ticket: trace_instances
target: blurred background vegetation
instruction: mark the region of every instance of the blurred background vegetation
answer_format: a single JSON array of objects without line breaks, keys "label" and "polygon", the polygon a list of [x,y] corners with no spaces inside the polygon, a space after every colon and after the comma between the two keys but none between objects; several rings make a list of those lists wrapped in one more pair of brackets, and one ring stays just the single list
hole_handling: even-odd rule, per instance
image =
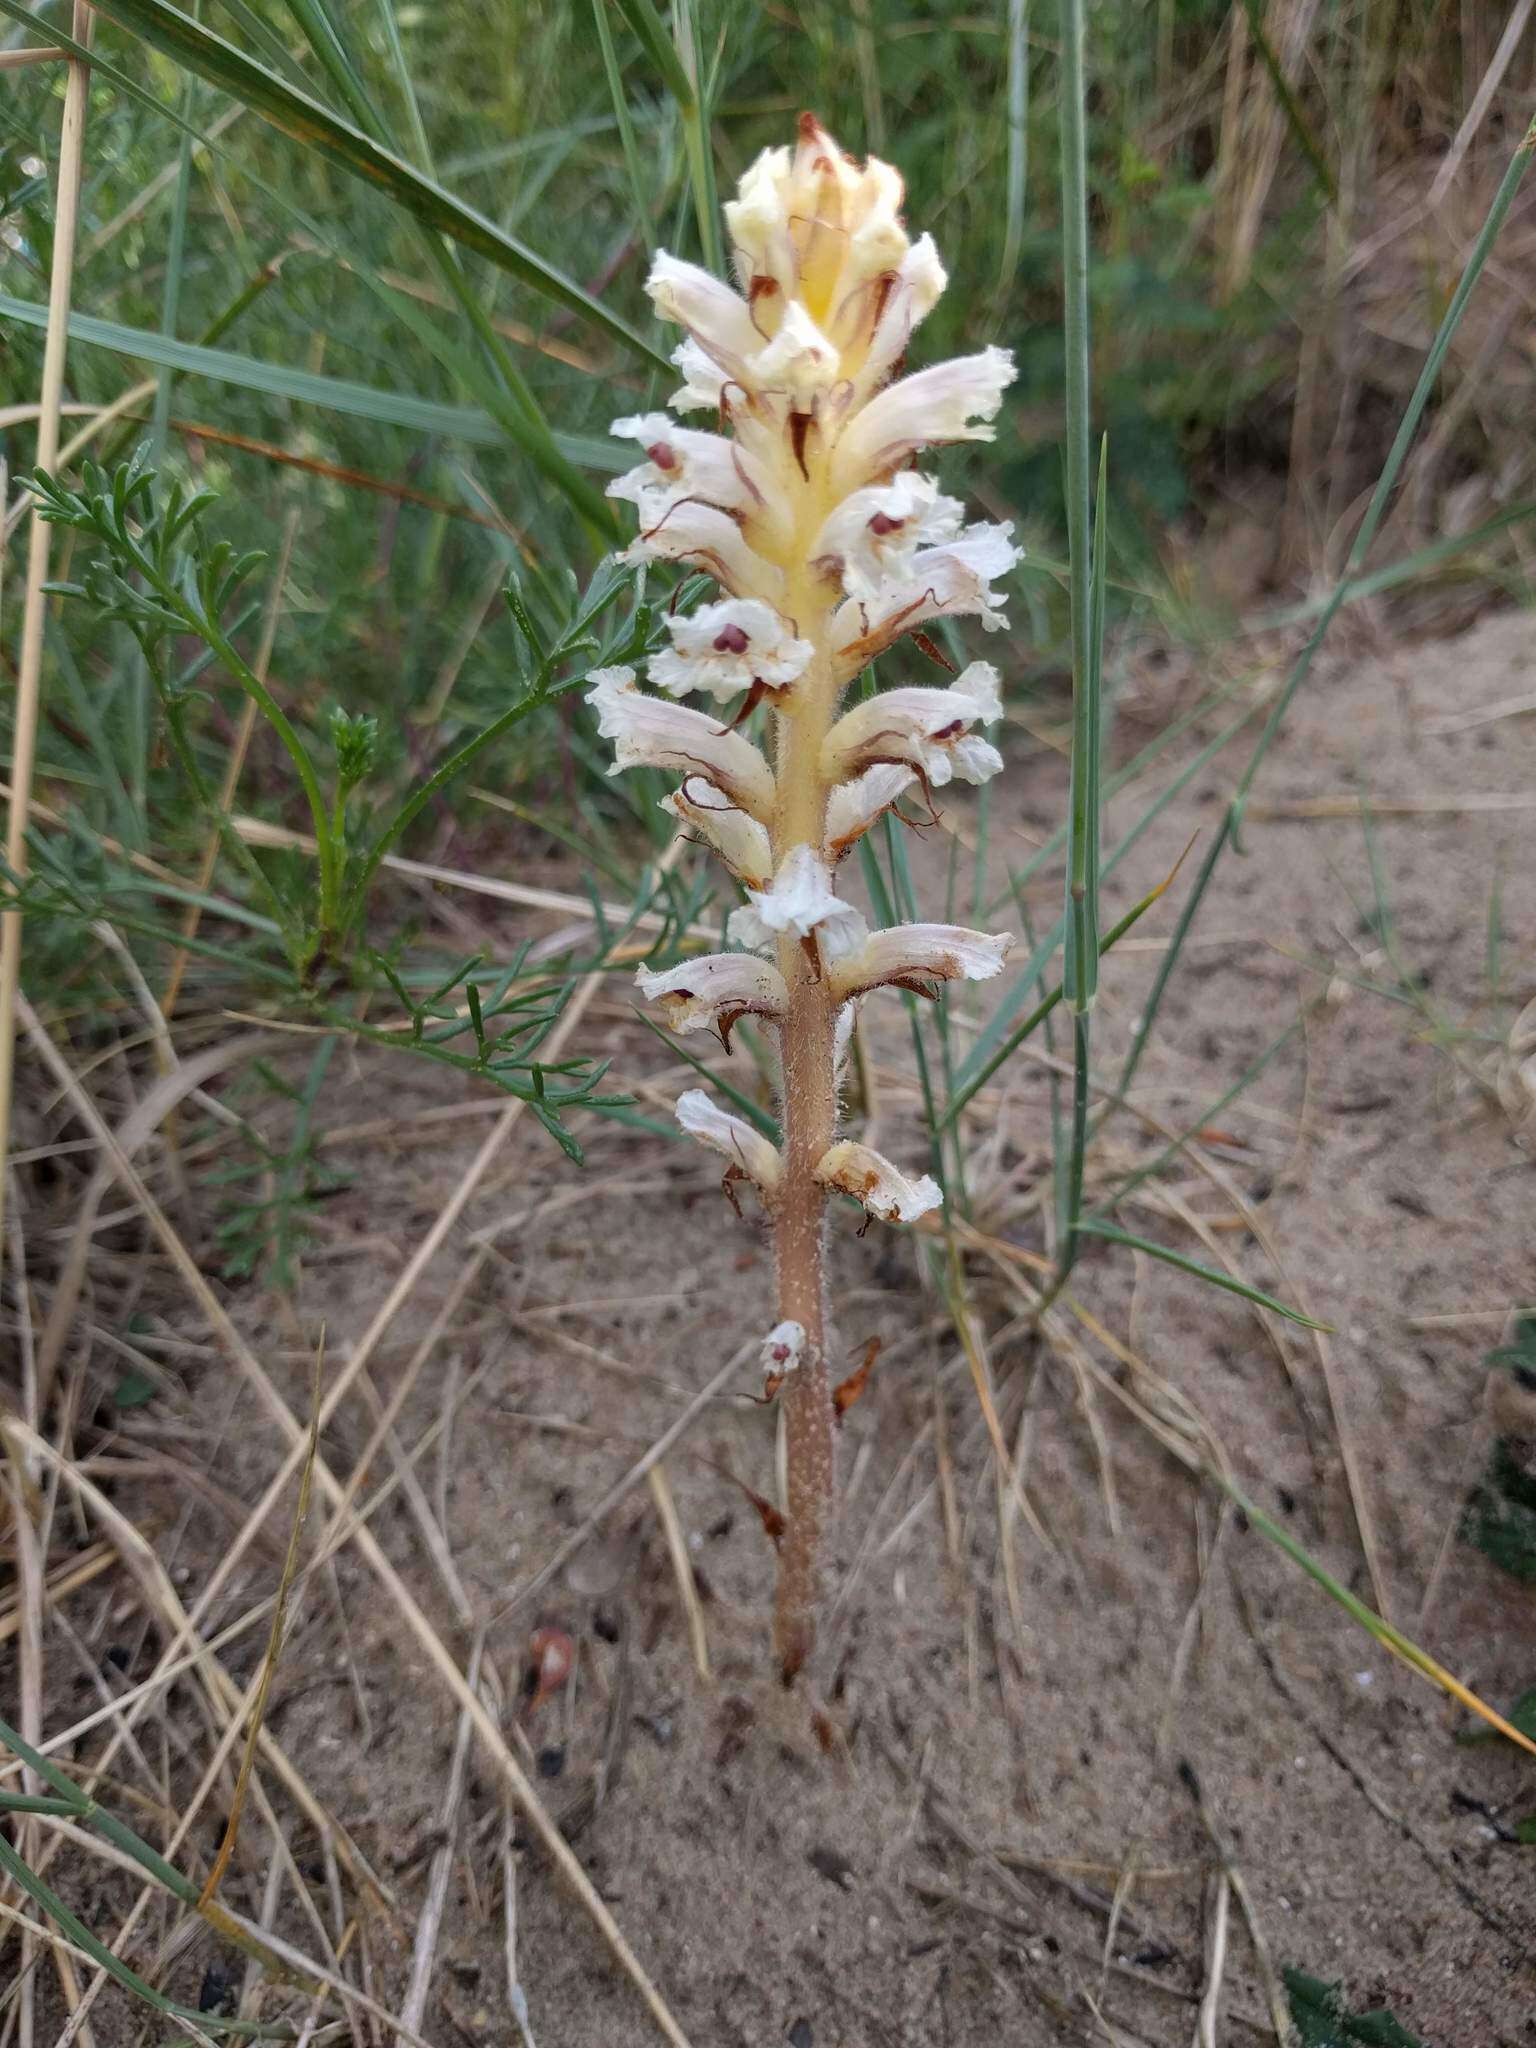
[{"label": "blurred background vegetation", "polygon": [[[1090,128],[1097,423],[1110,431],[1116,536],[1129,581],[1161,605],[1222,613],[1337,565],[1406,395],[1532,96],[1536,40],[1519,37],[1447,192],[1425,201],[1497,52],[1507,10],[1480,0],[1111,1],[1093,11]],[[381,712],[401,746],[424,710],[473,717],[498,703],[515,630],[495,597],[498,565],[517,560],[535,580],[568,562],[586,576],[595,536],[485,406],[486,361],[409,218],[386,197],[103,17],[96,46],[148,99],[99,71],[92,96],[77,313],[190,343],[214,334],[230,376],[177,375],[84,331],[69,360],[69,398],[95,408],[156,373],[120,436],[162,441],[168,462],[224,493],[219,526],[239,546],[273,546],[291,509],[299,518],[279,660],[290,686]],[[1060,552],[1062,370],[1053,9],[1011,0],[990,8],[711,6],[689,18],[722,185],[811,103],[850,148],[891,154],[957,279],[922,340],[925,356],[1000,339],[1016,349],[1022,373],[986,483],[1049,555]],[[209,0],[205,24],[352,121],[348,73],[399,153],[663,346],[641,291],[649,245],[700,255],[686,119],[624,9],[502,0],[464,9],[361,0],[323,12],[344,47],[331,64],[305,29],[307,6]],[[1381,559],[1479,525],[1529,492],[1528,403],[1528,295],[1514,289],[1461,327],[1439,410],[1381,551]],[[612,416],[663,396],[667,380],[582,318],[469,254],[464,272],[545,422],[596,443]],[[9,74],[0,108],[4,315],[0,388],[20,402],[38,386],[61,78],[55,66]],[[1521,580],[1527,554],[1518,524],[1474,566]],[[1048,584],[1035,584],[1034,629],[1049,655],[1061,624]],[[457,434],[410,408],[421,399],[479,414]],[[31,427],[14,424],[4,437],[13,474],[30,462]],[[1518,271],[1530,212],[1507,229],[1500,267]],[[375,417],[358,417],[356,394],[325,394],[337,382],[371,387]],[[576,450],[589,478],[604,457]]]},{"label": "blurred background vegetation", "polygon": [[[642,288],[651,248],[712,255],[715,193],[811,104],[851,149],[890,155],[956,280],[920,340],[924,358],[1000,340],[1015,349],[1022,374],[985,465],[948,458],[953,483],[1017,523],[1030,548],[1006,666],[1013,693],[1059,692],[1067,672],[1061,461],[1064,420],[1055,10],[1024,1],[914,12],[887,0],[834,7],[608,0],[428,7],[383,0],[208,0],[196,24],[160,0],[110,0],[98,11],[66,396],[90,457],[110,466],[144,441],[161,475],[218,492],[211,532],[271,556],[228,623],[250,659],[279,576],[273,689],[327,763],[338,711],[378,718],[377,755],[352,805],[359,835],[510,705],[620,530],[600,490],[627,457],[603,436],[612,416],[658,404],[673,386]],[[1342,564],[1400,415],[1532,102],[1536,41],[1486,0],[1105,0],[1091,16],[1089,125],[1095,426],[1110,434],[1111,615],[1173,643],[1212,643],[1241,616],[1284,624]],[[1373,554],[1409,626],[1457,624],[1495,593],[1528,589],[1531,193],[1505,225],[1487,290],[1458,325],[1436,398]],[[184,875],[209,829],[162,734],[133,635],[84,603],[51,612],[38,793],[76,827],[66,855],[55,831],[28,956],[63,988],[101,956],[79,938],[111,870],[135,889],[150,851]],[[609,782],[573,699],[553,700],[475,763],[501,809],[453,785],[423,804],[395,850],[488,873],[575,851],[602,884],[625,882],[608,834],[626,815],[660,847],[665,829],[647,792]],[[7,71],[0,110],[0,414],[12,479],[30,467],[50,256],[63,66]],[[214,790],[242,731],[243,694],[186,638],[181,681],[200,692],[192,740]],[[256,723],[237,807],[291,828],[306,822],[274,730]],[[68,31],[69,8],[0,0],[0,48]],[[166,962],[165,903],[127,928],[154,983]],[[261,853],[280,890],[309,888],[306,855]],[[78,578],[89,538],[63,534],[53,573]],[[20,607],[0,621],[0,661],[15,678]],[[228,901],[248,894],[224,863],[211,879]],[[227,1002],[240,971],[204,957]],[[502,600],[515,576],[532,642]]]}]

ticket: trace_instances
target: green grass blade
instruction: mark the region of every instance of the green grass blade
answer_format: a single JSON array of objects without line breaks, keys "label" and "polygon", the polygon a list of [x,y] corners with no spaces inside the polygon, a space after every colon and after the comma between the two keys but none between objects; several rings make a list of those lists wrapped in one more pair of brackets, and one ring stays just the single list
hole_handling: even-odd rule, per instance
[{"label": "green grass blade", "polygon": [[1066,478],[1073,703],[1063,977],[1064,997],[1073,1014],[1073,1100],[1062,1208],[1063,1222],[1053,1294],[1065,1283],[1076,1257],[1085,1172],[1091,1073],[1091,1013],[1097,989],[1100,818],[1098,804],[1104,560],[1104,460],[1101,454],[1099,503],[1095,522],[1090,493],[1091,376],[1088,285],[1088,202],[1086,152],[1085,0],[1062,0],[1059,104],[1061,171],[1066,420]]},{"label": "green grass blade", "polygon": [[[1503,531],[1536,516],[1536,500],[1526,500],[1513,505],[1474,528],[1442,538],[1368,574],[1356,577],[1345,586],[1340,608],[1414,580],[1424,573],[1456,558]],[[1332,602],[1331,592],[1264,615],[1254,623],[1265,629],[1286,627],[1314,617]]]},{"label": "green grass blade", "polygon": [[[962,1066],[958,1077],[962,1085],[967,1085],[1011,1028],[1014,1018],[1050,956],[1060,942],[1066,924],[1063,913],[1024,970],[1014,980]],[[1196,753],[1123,837],[1103,866],[1104,877],[1110,875],[1163,811],[1253,717],[1260,706],[1252,706]],[[1060,832],[1011,878],[1017,890],[1052,851],[1062,843]],[[1115,788],[1128,779],[1129,769],[1115,778]]]},{"label": "green grass blade", "polygon": [[[278,130],[359,181],[384,194],[419,221],[487,259],[543,297],[577,314],[643,361],[665,372],[667,363],[635,330],[542,257],[359,129],[276,75],[274,71],[162,0],[103,0],[95,11],[236,99]],[[30,17],[12,0],[4,9],[18,19]]]},{"label": "green grass blade", "polygon": [[660,76],[667,90],[681,108],[693,98],[693,85],[682,59],[653,0],[615,0],[616,5]]},{"label": "green grass blade", "polygon": [[[461,378],[479,391],[487,408],[557,490],[567,497],[605,543],[617,539],[618,525],[611,507],[573,467],[558,446],[536,398],[461,267],[458,256],[435,230],[418,220],[416,226],[427,257],[474,330],[495,374],[483,379],[463,352],[455,352]],[[376,142],[390,148],[394,139],[347,47],[341,26],[321,0],[286,0],[313,51],[359,127]],[[445,350],[438,329],[405,300],[390,294],[391,304],[441,360]],[[364,278],[383,293],[370,268],[363,271]]]},{"label": "green grass blade", "polygon": [[1092,629],[1094,573],[1091,538],[1090,431],[1091,425],[1084,49],[1084,0],[1062,0],[1060,104],[1066,420],[1066,506],[1069,543],[1073,718],[1067,898],[1067,937],[1064,982],[1068,1005],[1084,1012],[1092,1006],[1097,963],[1095,878],[1098,819],[1091,811],[1093,791],[1092,748],[1096,712]]},{"label": "green grass blade", "polygon": [[459,345],[424,308],[365,270],[362,281],[458,382],[480,398],[487,414],[577,510],[605,545],[617,543],[620,528],[613,506],[571,462],[568,443],[553,433],[511,358],[508,348],[474,297],[457,264],[438,238],[428,236],[430,259],[467,315],[482,347],[478,355]]},{"label": "green grass blade", "polygon": [[1095,1236],[1131,1249],[1138,1250],[1227,1292],[1237,1295],[1307,1328],[1328,1332],[1333,1327],[1311,1318],[1262,1291],[1157,1243],[1122,1231],[1116,1227],[1085,1217],[1078,1224],[1079,1234]]},{"label": "green grass blade", "polygon": [[1527,1752],[1536,1755],[1536,1748],[1529,1736],[1510,1724],[1426,1652],[1343,1586],[1280,1524],[1252,1502],[1227,1475],[1218,1471],[1215,1476],[1240,1512],[1356,1622],[1403,1663],[1431,1681]]},{"label": "green grass blade", "polygon": [[284,2025],[226,2018],[181,2005],[165,1997],[102,1943],[43,1880],[32,1871],[4,1838],[0,1835],[0,1870],[6,1871],[21,1890],[37,1904],[73,1943],[122,1987],[161,2014],[190,2023],[203,2030],[265,2040],[290,2040],[295,2030]]},{"label": "green grass blade", "polygon": [[[980,1069],[953,1091],[939,1122],[941,1129],[951,1126],[976,1094],[1050,1015],[1063,998],[1064,988],[1059,983],[992,1053]],[[1171,881],[1171,877],[1134,905],[1100,941],[1101,958],[1129,931],[1163,894]],[[1038,975],[1055,948],[1054,933],[1043,953],[1035,953],[1034,977]]]},{"label": "green grass blade", "polygon": [[1206,855],[1177,921],[1147,1000],[1142,1006],[1116,1092],[1121,1099],[1126,1096],[1154,1027],[1166,989],[1182,948],[1231,831],[1233,813],[1230,805],[1224,813],[1221,826]]},{"label": "green grass blade", "polygon": [[680,62],[689,81],[689,97],[678,102],[701,250],[707,267],[722,277],[726,271],[710,133],[709,91],[701,79],[696,0],[675,0]]},{"label": "green grass blade", "polygon": [[[177,168],[160,311],[160,331],[174,340],[179,322],[193,162],[192,121],[196,81],[190,72],[183,81],[182,106],[183,125],[178,143]],[[151,708],[153,692],[146,664],[141,652],[132,657],[128,687],[129,701],[128,778],[135,810],[143,814],[151,745]],[[168,439],[174,373],[168,365],[162,365],[157,379],[149,435],[152,462],[158,468],[162,467]]]},{"label": "green grass blade", "polygon": [[[169,365],[183,373],[429,435],[458,439],[475,446],[510,445],[509,429],[480,408],[455,406],[304,370],[173,338],[84,314],[71,313],[70,340],[146,363]],[[615,445],[595,437],[558,435],[555,440],[571,461],[604,474],[618,474],[627,461]],[[0,315],[40,329],[46,327],[47,308],[0,291]]]},{"label": "green grass blade", "polygon": [[316,0],[286,0],[289,13],[294,17],[316,57],[357,125],[374,140],[384,142],[388,139],[382,120],[344,42],[338,26]]},{"label": "green grass blade", "polygon": [[[782,1133],[778,1121],[725,1076],[702,1060],[672,1034],[638,1008],[635,1015],[674,1055],[683,1059],[716,1092],[725,1097],[756,1130],[776,1145],[782,1143]],[[667,1134],[679,1137],[683,1135],[679,1126]]]},{"label": "green grass blade", "polygon": [[378,15],[396,84],[409,123],[411,143],[418,163],[435,176],[429,140],[420,111],[419,101],[400,37],[398,17],[394,0],[379,0]]},{"label": "green grass blade", "polygon": [[592,7],[605,74],[633,199],[636,228],[649,255],[655,255],[657,240],[640,155],[608,14],[609,0],[592,0]]},{"label": "green grass blade", "polygon": [[999,265],[999,295],[1005,294],[1011,284],[1022,241],[1027,187],[1029,75],[1028,0],[1008,0],[1007,23],[1007,47],[1008,53],[1005,118],[1007,142],[1003,239]]}]

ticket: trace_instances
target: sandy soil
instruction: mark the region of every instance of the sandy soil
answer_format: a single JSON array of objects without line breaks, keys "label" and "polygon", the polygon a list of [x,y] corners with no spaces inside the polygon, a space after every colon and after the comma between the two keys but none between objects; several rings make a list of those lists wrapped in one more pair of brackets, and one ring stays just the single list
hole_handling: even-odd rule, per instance
[{"label": "sandy soil", "polygon": [[[521,1129],[387,1345],[374,1378],[386,1395],[482,1231],[495,1247],[398,1420],[408,1447],[447,1412],[452,1430],[421,1457],[419,1502],[390,1501],[375,1524],[391,1557],[463,1654],[475,1619],[509,1693],[519,1688],[535,1626],[559,1628],[579,1646],[575,1684],[506,1710],[589,1871],[697,2048],[1191,2042],[1218,1918],[1218,1841],[1275,1962],[1344,1981],[1356,2005],[1387,2005],[1431,2048],[1510,2048],[1536,2041],[1532,1860],[1508,1829],[1536,1805],[1536,1770],[1385,1655],[1113,1397],[1028,1337],[993,1264],[973,1269],[1004,1429],[1022,1448],[1030,1514],[1004,1517],[970,1373],[907,1240],[836,1232],[842,1334],[887,1345],[844,1435],[848,1494],[826,1650],[834,1755],[761,1678],[771,1559],[755,1511],[728,1474],[771,1491],[773,1421],[737,1394],[713,1402],[666,1467],[698,1585],[711,1677],[701,1680],[653,1492],[642,1483],[533,1602],[508,1603],[737,1344],[769,1321],[769,1265],[753,1224],[734,1222],[697,1154],[602,1125],[582,1180]],[[1460,805],[1536,790],[1536,720],[1528,714],[1441,734],[1434,723],[1536,689],[1530,617],[1502,615],[1458,641],[1380,656],[1342,644],[1301,697],[1261,781],[1242,856],[1218,870],[1134,1089],[1134,1104],[1177,1130],[1209,1108],[1314,997],[1303,1028],[1158,1183],[1208,1222],[1247,1276],[1334,1325],[1328,1344],[1118,1248],[1085,1254],[1076,1296],[1207,1419],[1249,1494],[1363,1599],[1373,1598],[1340,1446],[1348,1448],[1390,1612],[1410,1633],[1467,1480],[1487,1445],[1482,1358],[1531,1284],[1531,1151],[1477,1080],[1497,1051],[1481,1037],[1437,1045],[1426,1012],[1354,985],[1388,979],[1359,817],[1297,817],[1295,806],[1369,792],[1399,950],[1444,1026],[1488,1033],[1536,991],[1530,811]],[[365,1945],[377,1995],[399,1995],[438,1823],[457,1716],[353,1553],[296,1618],[269,1723],[401,1898],[399,1929],[375,1922]],[[323,1319],[339,1359],[463,1171],[486,1126],[479,1116],[339,1147],[356,1180],[331,1202],[292,1312],[248,1289],[233,1306],[296,1405],[305,1400],[301,1339]],[[517,1952],[538,2048],[608,2048],[654,2038],[634,1993],[537,1848],[520,1857]],[[507,2043],[496,1789],[472,1759],[426,2038]],[[1536,1682],[1533,1596],[1455,1544],[1422,1629],[1425,1645],[1500,1707]],[[128,1447],[191,1450],[228,1492],[253,1500],[275,1464],[274,1436],[214,1361],[184,1367],[185,1404],[151,1403],[123,1423]],[[1021,1058],[978,1122],[977,1215],[1035,1250],[1051,1068]],[[1196,776],[1110,879],[1115,914],[1218,822],[1248,735]],[[996,839],[1016,863],[1061,814],[1060,757],[1016,727]],[[1123,1047],[1177,911],[1158,911],[1105,966],[1100,1042]],[[1232,1900],[1215,2040],[1273,2039],[1251,1943]],[[678,1082],[616,984],[583,1031],[628,1081]],[[906,1043],[896,1005],[877,1036],[883,1144],[917,1165]],[[433,1099],[372,1055],[349,1064],[332,1124],[409,1112]],[[1173,671],[1141,666],[1125,690],[1115,753],[1124,759],[1191,697]],[[232,1525],[195,1503],[158,1540],[189,1599]],[[1100,1141],[1099,1180],[1152,1158],[1163,1140],[1123,1111]],[[1507,1002],[1489,1007],[1485,968],[1489,882],[1502,861]],[[1211,1255],[1151,1189],[1124,1224],[1205,1259]],[[1112,837],[1218,726],[1210,722],[1114,805]],[[332,1468],[350,1470],[373,1418],[350,1402],[326,1435]],[[229,1890],[254,1913],[267,1849],[253,1821]],[[274,1559],[255,1555],[214,1615],[227,1620],[272,1587]],[[170,1969],[167,1987],[191,1996],[217,1953],[205,1939]],[[166,1518],[163,1483],[116,1484],[125,1508]],[[102,1911],[116,1878],[74,1868],[72,1897]],[[1201,1162],[1225,1175],[1281,1260],[1278,1269]],[[1126,1379],[1111,1353],[1071,1323],[1105,1378]],[[294,1824],[300,1867],[318,1877],[314,1837]],[[228,1660],[248,1678],[260,1653],[252,1636]],[[130,2038],[118,2005],[98,2037]],[[277,1923],[309,1938],[291,1901]]]}]

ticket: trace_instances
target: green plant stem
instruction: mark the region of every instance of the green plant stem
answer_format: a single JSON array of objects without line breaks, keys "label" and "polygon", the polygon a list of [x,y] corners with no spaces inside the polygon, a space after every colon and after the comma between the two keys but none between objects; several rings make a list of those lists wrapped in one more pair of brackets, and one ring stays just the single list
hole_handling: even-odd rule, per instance
[{"label": "green plant stem", "polygon": [[343,934],[339,920],[341,874],[338,848],[331,834],[329,810],[316,770],[297,731],[267,687],[243,659],[214,619],[197,617],[168,583],[156,584],[167,601],[179,606],[192,628],[205,636],[229,675],[250,696],[273,729],[293,763],[308,805],[316,843],[319,874],[319,931],[322,949],[329,949]]},{"label": "green plant stem", "polygon": [[1053,1293],[1065,1283],[1075,1261],[1083,1190],[1091,1076],[1091,1014],[1098,982],[1099,774],[1105,507],[1103,454],[1095,533],[1090,540],[1091,365],[1089,319],[1084,0],[1061,0],[1060,106],[1066,422],[1066,481],[1073,688],[1073,724],[1065,917],[1064,996],[1073,1014],[1073,1102],[1063,1224]]},{"label": "green plant stem", "polygon": [[271,908],[276,926],[286,941],[291,932],[291,920],[279,895],[251,849],[234,829],[225,810],[203,776],[188,735],[182,706],[168,686],[158,664],[145,655],[146,667],[152,679],[166,723],[167,736],[178,765],[200,807],[213,824],[227,853],[255,884]]}]

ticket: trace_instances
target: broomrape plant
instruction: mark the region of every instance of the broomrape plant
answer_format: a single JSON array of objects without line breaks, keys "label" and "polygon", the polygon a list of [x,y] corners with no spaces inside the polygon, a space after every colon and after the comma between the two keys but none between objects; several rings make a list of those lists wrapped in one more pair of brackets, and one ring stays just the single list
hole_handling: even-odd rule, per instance
[{"label": "broomrape plant", "polygon": [[[648,661],[649,692],[628,666],[595,671],[588,699],[615,751],[613,773],[644,764],[681,774],[663,807],[721,858],[746,895],[726,924],[734,949],[637,976],[676,1032],[715,1028],[725,1043],[740,1017],[759,1018],[777,1034],[781,1056],[781,1146],[690,1088],[675,1107],[684,1131],[727,1158],[726,1187],[752,1182],[770,1219],[776,1254],[779,1319],[762,1346],[767,1391],[783,1403],[787,1458],[786,1510],[780,1531],[774,1648],[788,1684],[813,1648],[824,1546],[835,1505],[835,1426],[825,1254],[828,1197],[841,1192],[884,1223],[908,1223],[942,1204],[941,1188],[839,1133],[839,1074],[859,1004],[881,986],[935,996],[943,982],[995,976],[1011,940],[950,925],[911,923],[875,931],[836,888],[839,865],[865,832],[916,784],[926,796],[955,779],[980,784],[1003,766],[983,731],[1002,715],[996,669],[976,661],[943,687],[894,687],[841,709],[849,684],[894,645],[936,618],[975,614],[989,631],[1005,624],[995,583],[1019,560],[1007,525],[963,523],[963,507],[912,464],[923,449],[989,438],[1014,365],[999,347],[898,377],[909,342],[947,283],[931,237],[906,235],[899,173],[874,158],[860,168],[807,114],[796,147],[765,150],[724,209],[742,290],[664,252],[656,256],[647,287],[660,315],[687,330],[673,358],[684,378],[672,411],[716,414],[718,433],[680,425],[666,412],[617,420],[612,431],[641,445],[645,460],[609,488],[637,508],[640,531],[624,559],[680,563],[709,574],[723,595],[666,623],[671,645]],[[772,760],[741,729],[760,705],[772,722]]]}]

